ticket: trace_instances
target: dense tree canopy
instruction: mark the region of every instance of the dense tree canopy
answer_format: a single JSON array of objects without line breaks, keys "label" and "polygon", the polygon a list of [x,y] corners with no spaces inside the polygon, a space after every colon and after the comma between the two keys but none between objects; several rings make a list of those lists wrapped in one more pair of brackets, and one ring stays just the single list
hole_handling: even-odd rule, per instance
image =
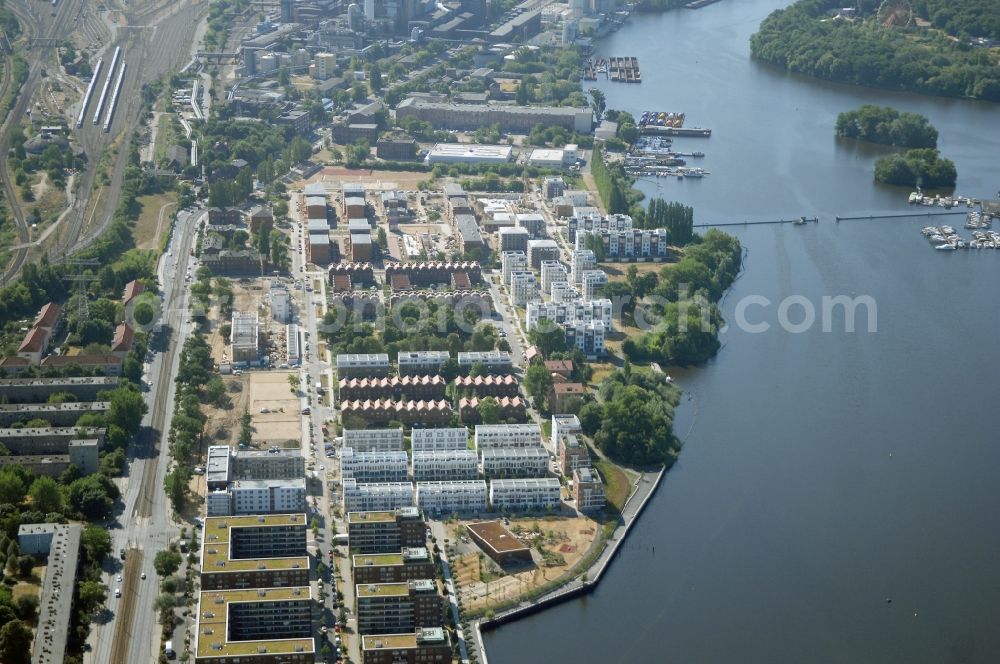
[{"label": "dense tree canopy", "polygon": [[872,105],[865,105],[854,111],[843,112],[838,115],[836,123],[836,134],[841,137],[858,139],[870,142],[909,148],[935,148],[937,144],[938,132],[925,116],[916,113],[902,112],[890,107],[880,107]]},{"label": "dense tree canopy", "polygon": [[879,159],[875,165],[875,180],[882,183],[903,186],[918,186],[930,188],[941,187],[953,187],[957,179],[957,171],[953,161],[941,157],[936,149],[914,149],[901,154],[894,154]]},{"label": "dense tree canopy", "polygon": [[[855,84],[936,95],[1000,101],[1000,73],[996,55],[986,49],[970,48],[939,32],[917,27],[887,29],[878,24],[875,15],[879,3],[865,0],[862,19],[854,20],[833,20],[827,11],[841,7],[843,3],[830,0],[800,0],[788,8],[775,11],[762,22],[758,32],[751,37],[751,53],[753,57],[789,70],[825,79]],[[970,7],[993,6],[992,18],[996,19],[995,3],[987,0],[934,0],[929,3],[940,10],[941,20],[949,10],[967,16],[973,15]]]}]

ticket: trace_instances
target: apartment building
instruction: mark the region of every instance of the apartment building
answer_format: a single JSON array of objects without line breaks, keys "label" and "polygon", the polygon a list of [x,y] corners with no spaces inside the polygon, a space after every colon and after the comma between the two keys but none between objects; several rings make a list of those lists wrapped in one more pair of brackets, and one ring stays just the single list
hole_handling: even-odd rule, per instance
[{"label": "apartment building", "polygon": [[567,345],[580,349],[588,358],[592,359],[605,353],[605,338],[608,327],[602,322],[598,320],[587,322],[564,323],[563,328]]},{"label": "apartment building", "polygon": [[457,355],[457,360],[460,367],[465,369],[469,369],[475,364],[480,363],[484,365],[488,371],[495,372],[499,370],[504,370],[508,372],[513,366],[511,354],[506,351],[481,351],[459,352]]},{"label": "apartment building", "polygon": [[510,447],[534,447],[542,445],[541,428],[536,424],[492,424],[488,425],[475,425],[474,446],[479,453],[483,450]]},{"label": "apartment building", "polygon": [[519,478],[544,477],[548,474],[549,453],[540,445],[530,447],[505,447],[481,450],[481,467],[483,475],[486,479]]},{"label": "apartment building", "polygon": [[302,346],[298,326],[295,324],[288,324],[286,327],[286,351],[287,361],[290,366],[298,366],[302,360]]},{"label": "apartment building", "polygon": [[572,251],[570,255],[570,273],[571,281],[575,284],[580,284],[582,281],[582,276],[584,272],[597,269],[596,255],[591,249],[577,249]]},{"label": "apartment building", "polygon": [[312,633],[312,620],[314,605],[308,585],[298,587],[230,590],[204,590],[199,593],[194,659],[195,664],[311,664],[316,661],[315,642]]},{"label": "apartment building", "polygon": [[600,477],[596,471],[588,467],[582,467],[573,471],[573,497],[579,511],[584,512],[590,512],[602,510],[606,503],[605,491]]},{"label": "apartment building", "polygon": [[448,634],[443,628],[421,628],[412,633],[362,636],[361,652],[362,664],[447,664],[452,661],[452,647]]},{"label": "apartment building", "polygon": [[79,402],[66,402],[57,404],[41,403],[11,404],[0,404],[0,427],[9,427],[15,423],[38,419],[46,420],[51,427],[73,427],[83,414],[101,415],[108,410],[110,402],[102,401],[89,402],[81,401]]},{"label": "apartment building", "polygon": [[532,238],[543,238],[546,234],[546,226],[545,219],[541,214],[535,213],[517,213],[515,216],[515,227],[527,230]]},{"label": "apartment building", "polygon": [[397,364],[400,375],[429,374],[438,374],[442,365],[450,359],[450,353],[446,351],[400,351],[397,356]]},{"label": "apartment building", "polygon": [[510,277],[512,273],[517,272],[528,271],[529,267],[527,255],[524,251],[504,251],[501,255],[501,269],[502,283],[506,285],[510,285]]},{"label": "apartment building", "polygon": [[59,378],[16,378],[0,379],[0,398],[7,403],[40,402],[47,402],[49,397],[53,394],[67,392],[73,395],[80,401],[94,401],[101,392],[114,389],[118,386],[120,379],[116,377],[81,377]]},{"label": "apartment building", "polygon": [[359,633],[363,635],[374,634],[389,634],[406,632],[425,627],[441,627],[443,619],[442,600],[435,582],[430,579],[421,579],[400,583],[370,584],[356,584],[355,589],[355,608]]},{"label": "apartment building", "polygon": [[499,124],[504,132],[527,133],[536,125],[559,126],[581,133],[590,133],[592,129],[592,111],[585,108],[538,106],[520,106],[489,104],[459,104],[448,102],[438,102],[417,98],[406,98],[398,105],[396,112],[398,118],[413,117],[430,123],[438,128],[457,129],[474,129]]},{"label": "apartment building", "polygon": [[527,254],[529,265],[535,269],[539,269],[543,261],[550,260],[558,260],[560,253],[560,249],[558,244],[555,240],[549,239],[533,239],[528,241]]},{"label": "apartment building", "polygon": [[397,421],[409,426],[415,425],[432,426],[446,423],[452,416],[452,407],[449,401],[441,399],[398,401],[386,399],[377,399],[373,400],[341,401],[342,415],[354,415],[371,424],[386,424],[390,422]]},{"label": "apartment building", "polygon": [[568,274],[566,268],[558,261],[547,260],[542,262],[540,270],[541,274],[541,288],[543,295],[551,295],[552,285],[557,282],[568,282]]},{"label": "apartment building", "polygon": [[523,253],[527,251],[528,242],[530,235],[527,229],[518,227],[502,227],[497,230],[497,251],[505,253],[514,251]]},{"label": "apartment building", "polygon": [[256,364],[260,361],[261,331],[259,320],[259,316],[256,311],[248,312],[233,311],[231,322],[231,361],[235,364]]},{"label": "apartment building", "polygon": [[266,450],[238,450],[233,452],[230,461],[231,480],[293,480],[303,478],[305,474],[305,460],[299,449],[284,449],[272,447]]},{"label": "apartment building", "polygon": [[558,446],[562,436],[580,432],[582,429],[579,418],[574,414],[553,414],[551,417],[551,439],[555,444],[558,452]]},{"label": "apartment building", "polygon": [[338,377],[363,376],[384,376],[390,372],[390,363],[388,354],[382,353],[372,354],[337,354],[336,359]]},{"label": "apartment building", "polygon": [[343,511],[349,512],[386,511],[414,505],[414,491],[413,484],[409,482],[394,482],[360,483],[353,478],[344,478],[342,482],[342,489]]},{"label": "apartment building", "polygon": [[582,271],[580,284],[582,297],[585,300],[594,300],[598,295],[602,287],[608,283],[608,279],[607,275],[603,270],[595,269]]},{"label": "apartment building", "polygon": [[[527,403],[519,396],[505,397],[483,397],[495,399],[498,418],[504,421],[513,421],[524,422],[527,418]],[[479,397],[462,397],[458,403],[460,420],[465,423],[478,424],[481,420],[479,408],[481,401]]]},{"label": "apartment building", "polygon": [[533,330],[541,321],[547,320],[558,324],[567,323],[587,323],[593,321],[600,321],[606,329],[610,329],[612,324],[613,308],[612,302],[607,297],[595,300],[577,300],[569,303],[537,302],[529,303],[526,309],[526,326],[529,331]]},{"label": "apartment building", "polygon": [[216,518],[208,517],[204,527],[201,554],[201,586],[203,590],[246,588],[265,588],[309,585],[309,561],[306,545],[306,516],[301,513],[292,515],[260,515]]},{"label": "apartment building", "polygon": [[560,508],[561,485],[557,478],[544,478],[498,479],[490,481],[489,487],[490,503],[493,510],[509,512],[526,512]]},{"label": "apartment building", "polygon": [[487,507],[488,489],[485,481],[476,480],[437,481],[421,482],[417,483],[416,499],[419,506],[423,511],[439,514],[458,512],[462,513],[486,511]]},{"label": "apartment building", "polygon": [[306,487],[304,478],[288,480],[238,480],[231,483],[228,488],[209,492],[206,496],[207,516],[223,516],[257,514],[300,513],[306,510]]},{"label": "apartment building", "polygon": [[356,554],[352,557],[352,566],[354,582],[360,584],[404,583],[411,580],[436,578],[435,565],[426,547],[403,548],[398,553]]},{"label": "apartment building", "polygon": [[359,452],[350,447],[343,447],[339,454],[342,480],[352,478],[359,482],[367,483],[394,482],[406,482],[408,475],[408,456],[406,452],[401,450],[393,451],[381,451]]},{"label": "apartment building", "polygon": [[560,470],[563,475],[568,477],[572,477],[574,471],[580,468],[586,468],[591,466],[591,461],[588,448],[584,442],[574,433],[563,434],[559,442],[559,449],[557,453],[559,461]]},{"label": "apartment building", "polygon": [[582,298],[582,292],[569,282],[554,282],[551,287],[550,294],[551,302],[567,304]]},{"label": "apartment building", "polygon": [[516,306],[523,307],[529,302],[538,298],[538,282],[535,276],[532,272],[523,271],[511,272],[509,283],[510,294],[512,303]]},{"label": "apartment building", "polygon": [[462,426],[455,428],[426,428],[422,429],[414,428],[411,432],[411,451],[415,453],[436,450],[464,450],[468,448],[468,430]]},{"label": "apartment building", "polygon": [[567,235],[570,242],[575,243],[578,232],[598,232],[607,231],[611,232],[628,231],[633,229],[633,220],[629,215],[621,214],[604,215],[596,214],[575,214],[567,220]]},{"label": "apartment building", "polygon": [[475,451],[465,448],[460,449],[441,449],[418,451],[412,451],[413,480],[417,482],[469,480],[478,478],[478,458]]},{"label": "apartment building", "polygon": [[606,230],[596,231],[581,231],[576,234],[576,246],[581,249],[587,241],[588,237],[597,237],[604,246],[605,259],[610,261],[647,260],[664,260],[669,256],[668,241],[668,233],[666,229],[628,229],[613,231]]},{"label": "apartment building", "polygon": [[368,512],[354,512],[347,515],[349,547],[351,551],[362,553],[370,553],[397,552],[404,548],[425,546],[427,537],[427,528],[419,509],[415,507],[405,507],[390,511]]},{"label": "apartment building", "polygon": [[395,451],[404,449],[403,428],[395,428],[391,429],[343,429],[343,446],[353,448],[355,452]]},{"label": "apartment building", "polygon": [[44,574],[39,592],[38,623],[31,651],[31,664],[63,664],[73,610],[73,580],[76,574],[83,528],[78,524],[37,524],[23,524],[18,527],[18,544],[23,555],[38,555],[46,557]]}]

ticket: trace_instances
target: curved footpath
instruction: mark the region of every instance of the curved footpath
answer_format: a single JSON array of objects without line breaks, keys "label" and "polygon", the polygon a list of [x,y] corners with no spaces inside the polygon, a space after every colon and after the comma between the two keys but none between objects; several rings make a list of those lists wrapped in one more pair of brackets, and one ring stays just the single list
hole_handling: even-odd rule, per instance
[{"label": "curved footpath", "polygon": [[666,472],[665,468],[656,473],[643,473],[633,492],[627,500],[621,515],[621,521],[608,540],[604,549],[594,562],[585,572],[559,588],[534,600],[526,601],[511,609],[499,613],[491,618],[474,621],[472,632],[475,647],[483,664],[489,664],[482,638],[482,630],[499,626],[533,614],[554,605],[590,592],[597,586],[607,568],[614,558],[620,546],[656,491]]}]

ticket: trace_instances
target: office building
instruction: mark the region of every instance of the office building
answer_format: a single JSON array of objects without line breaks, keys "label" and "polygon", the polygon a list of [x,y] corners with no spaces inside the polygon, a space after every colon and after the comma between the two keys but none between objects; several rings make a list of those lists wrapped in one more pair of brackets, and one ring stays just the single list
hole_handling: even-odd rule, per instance
[{"label": "office building", "polygon": [[476,450],[482,452],[483,450],[509,447],[533,447],[542,445],[541,428],[536,424],[492,424],[484,425],[480,424],[475,427],[474,445]]},{"label": "office building", "polygon": [[423,510],[433,514],[483,512],[487,510],[487,502],[488,492],[486,482],[476,479],[468,480],[436,481],[418,482],[416,494],[417,505]]},{"label": "office building", "polygon": [[361,584],[404,583],[411,580],[436,578],[435,565],[426,547],[403,548],[397,553],[355,554],[352,558],[352,568],[354,583]]},{"label": "office building", "polygon": [[400,583],[372,584],[356,584],[355,589],[355,598],[358,632],[363,635],[376,634],[389,634],[406,632],[425,627],[441,627],[443,619],[443,607],[436,583],[430,579],[421,579]]},{"label": "office building", "polygon": [[377,451],[359,452],[350,447],[343,447],[339,454],[342,479],[352,478],[359,482],[365,483],[374,482],[406,482],[408,475],[408,454],[404,451]]},{"label": "office building", "polygon": [[343,512],[387,511],[414,505],[414,488],[412,483],[404,482],[359,483],[354,478],[344,478],[342,482],[342,490]]},{"label": "office building", "polygon": [[358,553],[376,553],[397,552],[404,548],[421,547],[426,545],[427,537],[427,528],[419,509],[415,507],[405,507],[391,511],[369,512],[351,512],[347,516],[349,549]]},{"label": "office building", "polygon": [[481,460],[483,478],[490,479],[543,477],[547,475],[549,460],[548,452],[540,445],[530,447],[504,447],[481,450]]},{"label": "office building", "polygon": [[490,503],[493,510],[508,512],[526,512],[544,510],[555,510],[561,506],[561,486],[558,478],[541,478],[503,479],[492,480],[489,485]]}]

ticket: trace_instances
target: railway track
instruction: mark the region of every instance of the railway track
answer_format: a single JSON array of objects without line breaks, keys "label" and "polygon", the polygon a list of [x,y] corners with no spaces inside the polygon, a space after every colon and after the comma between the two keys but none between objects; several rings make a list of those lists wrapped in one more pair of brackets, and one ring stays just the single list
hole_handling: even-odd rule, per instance
[{"label": "railway track", "polygon": [[[123,572],[122,597],[118,607],[118,618],[115,629],[114,640],[111,651],[110,664],[130,664],[127,660],[132,631],[132,622],[139,593],[140,572],[144,555],[142,550],[135,548],[129,548],[126,552],[126,558]],[[146,629],[145,625],[139,628]]]}]

